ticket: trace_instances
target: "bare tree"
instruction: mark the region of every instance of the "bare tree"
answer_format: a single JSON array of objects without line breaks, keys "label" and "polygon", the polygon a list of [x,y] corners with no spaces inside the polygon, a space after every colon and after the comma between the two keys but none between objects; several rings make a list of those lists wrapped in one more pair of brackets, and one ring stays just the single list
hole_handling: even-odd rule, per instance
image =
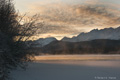
[{"label": "bare tree", "polygon": [[[26,44],[22,41],[26,41],[35,34],[37,29],[38,29],[37,24],[37,22],[35,22],[39,19],[35,18],[39,16],[37,15],[33,16],[32,18],[24,19],[25,15],[23,16],[19,16],[19,15],[16,11],[14,7],[14,5],[11,0],[0,0],[0,80],[4,80],[9,79],[9,74],[10,70],[17,67],[18,66],[22,67],[23,68],[25,67],[26,63],[26,62],[31,61],[31,57],[32,58],[34,54],[28,52],[27,49]],[[39,26],[43,26],[42,24]]]}]

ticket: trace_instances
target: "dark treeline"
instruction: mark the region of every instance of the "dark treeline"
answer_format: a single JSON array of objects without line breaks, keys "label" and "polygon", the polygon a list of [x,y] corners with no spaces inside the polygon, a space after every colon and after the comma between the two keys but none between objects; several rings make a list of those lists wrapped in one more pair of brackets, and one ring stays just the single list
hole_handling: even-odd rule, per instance
[{"label": "dark treeline", "polygon": [[58,41],[54,41],[47,45],[42,48],[35,48],[37,49],[36,52],[38,52],[38,55],[41,51],[41,53],[48,54],[119,54],[120,52],[120,40],[113,40],[103,39],[99,39],[97,40],[88,41],[78,42],[70,42]]},{"label": "dark treeline", "polygon": [[35,32],[37,28],[35,23],[36,19],[32,19],[36,17],[35,16],[31,19],[27,20],[27,22],[23,22],[25,23],[21,25],[20,22],[23,20],[24,16],[19,16],[19,13],[15,11],[14,5],[12,1],[13,0],[0,0],[0,80],[5,80],[9,79],[9,74],[12,69],[14,69],[19,66],[20,67],[25,68],[26,62],[31,61],[31,59],[33,56],[33,54],[28,52],[26,49],[26,45],[22,42],[24,40],[25,41],[29,39],[32,35],[34,35]]}]

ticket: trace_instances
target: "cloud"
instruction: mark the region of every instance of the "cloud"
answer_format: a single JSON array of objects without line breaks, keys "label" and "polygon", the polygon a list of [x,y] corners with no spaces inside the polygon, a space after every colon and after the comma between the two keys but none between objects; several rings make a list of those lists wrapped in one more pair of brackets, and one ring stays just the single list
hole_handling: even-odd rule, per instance
[{"label": "cloud", "polygon": [[41,34],[49,34],[47,33],[66,35],[78,33],[85,31],[88,31],[95,28],[99,28],[99,29],[107,27],[114,27],[120,25],[120,12],[117,5],[116,7],[114,4],[106,3],[99,3],[98,0],[95,1],[97,2],[91,2],[87,1],[86,3],[82,4],[75,4],[57,3],[53,3],[41,5],[40,4],[32,5],[30,7],[32,13],[30,14],[36,13],[40,13],[40,19],[42,19],[45,23],[45,24],[38,33]]},{"label": "cloud", "polygon": [[98,25],[102,25],[102,27],[108,26],[112,26],[119,25],[120,23],[120,14],[119,16],[120,12],[120,11],[118,11],[109,7],[107,7],[103,5],[85,5],[81,6],[76,6],[76,12],[79,17],[80,18],[83,20],[80,20],[81,24],[90,25],[94,25],[92,26],[96,25],[94,26]]}]

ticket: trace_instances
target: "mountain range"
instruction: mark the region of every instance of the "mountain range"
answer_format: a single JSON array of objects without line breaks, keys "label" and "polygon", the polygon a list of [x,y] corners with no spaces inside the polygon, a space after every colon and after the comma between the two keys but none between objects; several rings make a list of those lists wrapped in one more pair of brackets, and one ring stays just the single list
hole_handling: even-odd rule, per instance
[{"label": "mountain range", "polygon": [[99,30],[98,29],[94,29],[87,33],[83,33],[85,32],[79,34],[78,36],[70,38],[66,37],[65,37],[60,41],[74,42],[87,41],[93,40],[96,39],[105,39],[118,40],[120,39],[120,27],[116,28],[107,28]]},{"label": "mountain range", "polygon": [[[104,39],[119,40],[120,38],[120,27],[116,28],[107,28],[99,30],[98,29],[94,29],[89,32],[85,33],[83,32],[78,35],[78,36],[70,38],[66,37],[65,37],[59,41],[73,42],[74,42],[89,41],[97,39]],[[50,37],[46,38],[41,38],[37,40],[33,41],[32,42],[32,46],[35,47],[45,47],[43,46],[47,45],[53,41],[57,41],[57,39],[53,37]]]},{"label": "mountain range", "polygon": [[95,53],[100,54],[98,53],[103,54],[119,54],[120,52],[120,27],[116,28],[107,28],[99,30],[97,29],[91,30],[90,32],[84,33],[80,33],[78,36],[70,38],[64,37],[63,39],[59,40],[57,40],[57,39],[53,37],[45,38],[41,38],[37,40],[31,42],[32,44],[31,43],[32,49],[30,50],[36,50],[36,53],[53,54],[90,54],[92,53],[97,54]]}]

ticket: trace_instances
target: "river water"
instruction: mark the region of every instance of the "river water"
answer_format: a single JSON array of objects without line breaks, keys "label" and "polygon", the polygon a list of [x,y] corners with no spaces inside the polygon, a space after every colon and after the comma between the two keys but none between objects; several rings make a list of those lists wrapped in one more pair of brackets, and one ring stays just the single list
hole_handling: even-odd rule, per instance
[{"label": "river water", "polygon": [[[38,56],[35,62],[31,62],[28,67],[25,71],[21,69],[19,69],[12,71],[11,76],[16,80],[120,80],[120,61],[118,57],[114,56],[112,57],[114,58],[108,58],[113,56],[109,56],[104,55],[104,57],[106,57],[109,59],[105,59],[100,56],[102,58],[98,58],[92,59],[91,58],[84,60],[86,59],[77,59],[75,58],[77,55],[71,58],[70,59],[71,55],[68,55],[68,57],[65,54],[63,59],[60,54],[60,56],[42,56],[44,57]],[[87,56],[86,54],[86,57],[96,57],[96,55],[91,56],[93,55]],[[54,57],[54,60],[53,58],[49,58],[47,57]],[[76,58],[80,58],[82,56],[80,56]],[[46,58],[48,58],[48,59],[44,59]],[[67,57],[67,59],[65,58]],[[57,59],[58,57],[58,61]]]}]

